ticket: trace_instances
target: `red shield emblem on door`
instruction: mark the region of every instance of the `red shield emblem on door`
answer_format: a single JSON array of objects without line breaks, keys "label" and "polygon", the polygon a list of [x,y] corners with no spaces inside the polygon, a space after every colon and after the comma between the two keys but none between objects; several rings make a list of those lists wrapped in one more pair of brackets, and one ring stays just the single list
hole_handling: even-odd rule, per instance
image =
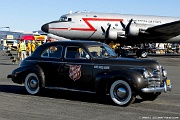
[{"label": "red shield emblem on door", "polygon": [[72,80],[76,81],[77,80],[81,77],[81,65],[70,65],[69,74],[69,76]]}]

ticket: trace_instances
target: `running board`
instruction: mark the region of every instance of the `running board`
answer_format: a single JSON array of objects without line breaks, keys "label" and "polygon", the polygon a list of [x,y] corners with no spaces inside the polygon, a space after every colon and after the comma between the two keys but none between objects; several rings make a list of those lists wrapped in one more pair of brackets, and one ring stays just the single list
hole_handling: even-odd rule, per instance
[{"label": "running board", "polygon": [[61,90],[71,91],[80,92],[87,93],[96,94],[96,92],[91,91],[87,91],[74,89],[67,88],[57,87],[44,87],[48,89]]}]

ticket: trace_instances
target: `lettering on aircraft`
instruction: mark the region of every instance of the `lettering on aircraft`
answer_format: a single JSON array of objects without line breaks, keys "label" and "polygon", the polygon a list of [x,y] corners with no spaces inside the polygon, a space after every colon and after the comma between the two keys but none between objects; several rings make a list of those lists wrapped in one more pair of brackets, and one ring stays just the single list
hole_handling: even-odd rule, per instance
[{"label": "lettering on aircraft", "polygon": [[[150,23],[161,24],[161,21],[153,20],[148,20],[138,19],[140,20],[133,19],[134,22],[143,23]],[[129,22],[131,20],[126,20]]]}]

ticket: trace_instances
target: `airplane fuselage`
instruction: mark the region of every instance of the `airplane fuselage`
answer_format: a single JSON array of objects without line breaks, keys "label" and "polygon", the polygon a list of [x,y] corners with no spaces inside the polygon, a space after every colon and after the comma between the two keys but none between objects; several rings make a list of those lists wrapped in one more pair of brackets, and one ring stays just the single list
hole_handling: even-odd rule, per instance
[{"label": "airplane fuselage", "polygon": [[[168,36],[164,37],[163,38],[164,33],[153,31],[151,34],[147,32],[147,29],[176,21],[180,21],[180,18],[176,17],[157,16],[143,15],[130,15],[124,14],[106,13],[84,12],[77,12],[70,14],[66,14],[60,17],[60,20],[54,21],[53,21],[42,26],[42,30],[45,32],[51,33],[68,39],[73,39],[94,40],[102,40],[106,39],[113,40],[119,40],[124,39],[126,38],[132,42],[138,43],[145,42],[159,42],[180,43],[180,36],[177,32],[177,35],[173,35],[169,34]],[[131,20],[132,18],[132,22],[130,25],[128,31],[128,35],[125,31],[122,25],[122,24],[127,25]],[[102,29],[107,30],[108,28],[109,27],[107,38],[105,38],[105,34]],[[160,31],[164,31],[166,30],[162,30]]]}]

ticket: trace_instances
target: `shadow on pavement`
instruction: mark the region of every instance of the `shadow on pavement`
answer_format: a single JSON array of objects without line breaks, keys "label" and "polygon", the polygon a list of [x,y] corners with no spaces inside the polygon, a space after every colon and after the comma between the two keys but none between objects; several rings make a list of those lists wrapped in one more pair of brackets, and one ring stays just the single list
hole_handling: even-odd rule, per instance
[{"label": "shadow on pavement", "polygon": [[27,94],[25,90],[24,86],[8,85],[0,85],[0,92],[12,93],[19,94],[23,94],[21,95],[25,94],[23,95]]},{"label": "shadow on pavement", "polygon": [[[93,103],[97,103],[101,104],[117,106],[117,105],[114,104],[108,95],[106,96],[97,96],[96,94],[86,93],[70,91],[60,90],[44,89],[43,90],[40,94],[36,95],[36,96],[52,98],[61,99],[76,101],[79,101]],[[8,85],[0,85],[0,92],[11,93],[24,95],[28,95],[28,94],[25,89],[24,86]],[[140,103],[143,101],[140,99],[136,99],[136,101],[132,104]],[[30,94],[29,96],[31,96]]]}]

